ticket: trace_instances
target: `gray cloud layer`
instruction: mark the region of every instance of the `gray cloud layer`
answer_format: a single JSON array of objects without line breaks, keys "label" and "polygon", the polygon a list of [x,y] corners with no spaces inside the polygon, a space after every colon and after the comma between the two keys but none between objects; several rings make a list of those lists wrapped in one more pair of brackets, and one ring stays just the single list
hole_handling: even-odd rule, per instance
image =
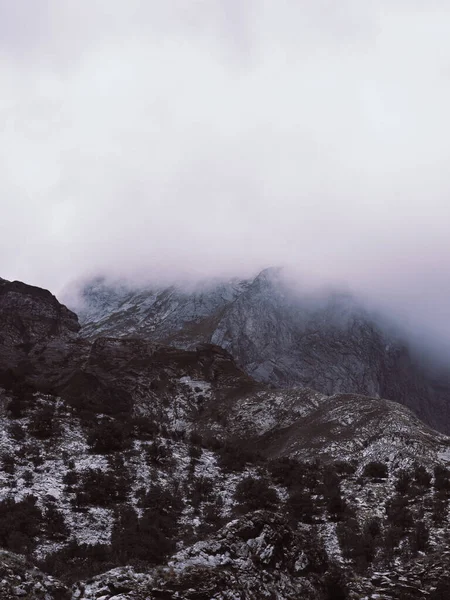
[{"label": "gray cloud layer", "polygon": [[0,275],[60,290],[69,280],[91,273],[192,275],[243,274],[271,264],[289,264],[314,281],[345,282],[450,339],[450,255],[449,251],[450,183],[450,5],[447,1],[391,0],[203,0],[139,0],[0,0],[0,203]]}]

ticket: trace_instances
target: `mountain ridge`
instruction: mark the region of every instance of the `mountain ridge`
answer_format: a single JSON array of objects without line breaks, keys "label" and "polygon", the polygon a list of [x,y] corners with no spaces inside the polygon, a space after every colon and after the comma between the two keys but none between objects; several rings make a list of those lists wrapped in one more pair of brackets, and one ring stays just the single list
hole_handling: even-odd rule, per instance
[{"label": "mountain ridge", "polygon": [[198,344],[195,349],[180,349],[136,336],[84,338],[77,333],[77,318],[45,293],[36,295],[24,284],[11,287],[0,301],[0,317],[8,351],[0,353],[0,541],[1,591],[5,598],[150,600],[256,598],[325,600],[385,597],[394,600],[429,597],[437,600],[436,589],[448,593],[445,575],[450,565],[446,527],[449,516],[450,484],[450,438],[427,427],[407,408],[395,402],[349,394],[328,395],[306,388],[278,389],[256,381],[241,368],[228,351],[214,344]]},{"label": "mountain ridge", "polygon": [[228,350],[242,368],[259,381],[278,387],[309,387],[330,395],[339,392],[348,392],[398,401],[413,409],[420,418],[441,431],[450,432],[450,379],[448,369],[436,374],[427,362],[419,358],[399,331],[390,328],[366,309],[350,293],[334,292],[317,299],[293,290],[283,277],[281,269],[266,269],[253,279],[215,284],[188,290],[177,286],[133,290],[127,287],[115,288],[100,280],[83,290],[85,308],[80,314],[83,337],[94,338],[98,335],[138,336],[185,348],[195,348],[197,344],[207,342],[221,346]]}]

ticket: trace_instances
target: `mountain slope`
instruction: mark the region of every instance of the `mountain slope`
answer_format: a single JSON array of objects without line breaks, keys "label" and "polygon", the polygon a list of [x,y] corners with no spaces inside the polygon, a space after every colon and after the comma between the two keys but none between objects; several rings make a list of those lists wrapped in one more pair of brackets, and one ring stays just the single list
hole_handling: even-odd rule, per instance
[{"label": "mountain slope", "polygon": [[110,287],[103,281],[97,280],[83,290],[84,308],[81,313],[82,335],[89,339],[101,335],[126,336],[132,335],[184,348],[194,348],[200,343],[212,343],[227,349],[242,368],[257,380],[279,387],[299,386],[312,388],[329,395],[342,392],[387,398],[406,405],[431,426],[445,432],[450,432],[450,379],[447,373],[435,375],[428,366],[415,357],[399,335],[387,329],[349,295],[336,293],[315,301],[292,290],[279,270],[269,269],[261,273],[253,280],[215,284],[211,282],[195,289],[171,288],[133,290],[125,287]]},{"label": "mountain slope", "polygon": [[[274,389],[259,383],[239,368],[227,350],[206,343],[193,350],[179,349],[142,339],[99,337],[93,341],[77,336],[77,318],[48,293],[5,281],[0,316],[8,351],[0,354],[0,543],[6,550],[0,557],[5,598],[26,596],[51,598],[208,599],[275,597],[284,600],[301,597],[312,600],[371,597],[398,598],[432,596],[437,585],[443,587],[450,560],[446,549],[450,491],[450,439],[425,426],[406,408],[391,401],[348,394],[327,395],[307,388]],[[27,555],[27,563],[10,552]],[[434,561],[432,569],[425,565],[425,559]]]}]

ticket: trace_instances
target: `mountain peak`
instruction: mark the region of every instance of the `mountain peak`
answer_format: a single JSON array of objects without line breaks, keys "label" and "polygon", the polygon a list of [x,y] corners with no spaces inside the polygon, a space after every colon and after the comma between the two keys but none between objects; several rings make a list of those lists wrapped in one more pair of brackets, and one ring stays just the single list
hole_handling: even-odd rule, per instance
[{"label": "mountain peak", "polygon": [[443,374],[437,379],[429,373],[428,366],[415,359],[403,340],[390,329],[387,335],[382,319],[376,318],[348,291],[335,289],[314,296],[302,290],[281,267],[268,267],[249,280],[214,283],[190,288],[179,286],[141,288],[137,290],[109,287],[103,282],[100,288],[87,288],[85,297],[87,304],[86,312],[81,315],[82,335],[88,338],[104,335],[115,336],[138,336],[156,342],[194,350],[200,343],[213,343],[226,349],[243,369],[259,381],[278,387],[305,386],[326,394],[346,392],[386,398],[404,403],[432,426],[444,431],[450,431],[450,415],[447,408],[450,398],[449,378]]},{"label": "mountain peak", "polygon": [[[338,388],[380,386],[394,380],[399,386],[393,395],[404,393],[411,380],[410,365],[390,362],[377,343],[385,341],[373,325],[350,319],[336,323],[328,307],[307,308],[285,297],[276,285],[262,290],[253,280],[186,291],[174,287],[112,295],[115,311],[100,302],[96,309],[107,310],[99,328],[120,328],[121,336],[77,337],[77,318],[48,292],[17,283],[0,282],[0,383],[2,454],[0,468],[0,564],[0,597],[97,598],[168,598],[259,597],[329,599],[340,581],[351,597],[401,597],[386,593],[402,587],[430,593],[448,570],[446,526],[450,485],[450,439],[422,424],[409,409],[388,400],[341,392]],[[278,389],[261,382],[282,379],[288,388],[288,377],[310,377],[316,384],[334,386],[333,395],[305,387]],[[258,382],[236,364],[237,355],[262,380]],[[423,565],[428,556],[433,563],[432,571]],[[171,338],[173,345],[162,345],[162,338]]]},{"label": "mountain peak", "polygon": [[261,279],[274,280],[278,280],[285,270],[283,266],[272,266],[265,268],[261,271],[258,274],[255,278],[255,280]]}]

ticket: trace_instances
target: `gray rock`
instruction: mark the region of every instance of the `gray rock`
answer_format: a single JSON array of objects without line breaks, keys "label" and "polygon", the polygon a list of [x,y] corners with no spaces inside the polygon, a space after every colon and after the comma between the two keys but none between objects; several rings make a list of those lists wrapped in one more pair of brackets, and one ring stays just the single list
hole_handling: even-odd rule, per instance
[{"label": "gray rock", "polygon": [[102,280],[96,280],[84,289],[84,308],[80,315],[83,336],[90,338],[101,336],[137,336],[148,340],[194,350],[201,342],[213,343],[226,349],[243,369],[257,380],[278,387],[306,386],[326,394],[349,393],[390,399],[406,405],[431,426],[445,432],[450,432],[450,373],[430,370],[429,365],[416,357],[399,332],[387,327],[386,322],[370,313],[350,294],[333,293],[313,301],[287,284],[279,269],[267,269],[252,280],[221,283],[212,282],[191,290],[179,287],[143,289],[110,286]]}]

